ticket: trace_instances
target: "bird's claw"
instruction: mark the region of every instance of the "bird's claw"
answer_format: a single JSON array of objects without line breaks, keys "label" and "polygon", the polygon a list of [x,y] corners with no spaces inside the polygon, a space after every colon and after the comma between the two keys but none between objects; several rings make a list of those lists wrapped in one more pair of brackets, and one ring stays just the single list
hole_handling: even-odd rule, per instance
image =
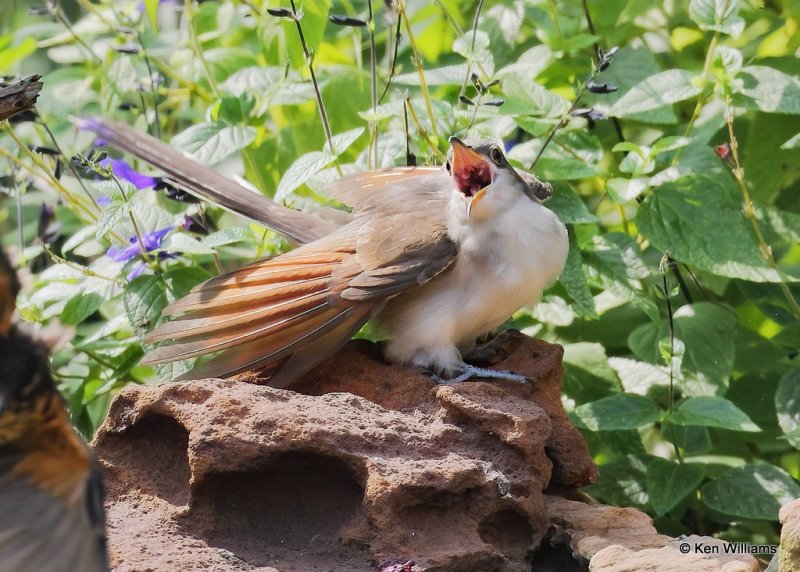
[{"label": "bird's claw", "polygon": [[436,383],[440,385],[453,385],[467,380],[473,378],[484,378],[499,379],[524,384],[530,380],[525,376],[508,371],[503,371],[477,367],[467,364],[463,364],[457,368],[461,373],[455,377],[451,378],[444,378],[437,374],[431,374],[431,378]]}]

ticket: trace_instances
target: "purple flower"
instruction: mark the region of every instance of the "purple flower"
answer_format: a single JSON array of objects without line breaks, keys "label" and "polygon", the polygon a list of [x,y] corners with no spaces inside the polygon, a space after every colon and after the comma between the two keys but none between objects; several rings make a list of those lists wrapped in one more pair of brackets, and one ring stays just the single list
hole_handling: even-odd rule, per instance
[{"label": "purple flower", "polygon": [[[114,262],[128,262],[138,255],[141,251],[140,245],[136,236],[129,238],[129,245],[122,247],[111,246],[106,253]],[[173,225],[162,229],[153,231],[145,234],[142,238],[143,245],[146,252],[151,252],[161,247],[164,237],[173,229]]]},{"label": "purple flower", "polygon": [[108,196],[104,195],[97,197],[96,201],[98,205],[104,207],[109,205],[112,203],[112,199]]},{"label": "purple flower", "polygon": [[104,168],[110,169],[114,175],[120,179],[127,181],[134,185],[138,189],[146,189],[154,187],[156,183],[156,179],[138,172],[133,169],[127,162],[122,159],[115,159],[107,157],[98,163]]}]

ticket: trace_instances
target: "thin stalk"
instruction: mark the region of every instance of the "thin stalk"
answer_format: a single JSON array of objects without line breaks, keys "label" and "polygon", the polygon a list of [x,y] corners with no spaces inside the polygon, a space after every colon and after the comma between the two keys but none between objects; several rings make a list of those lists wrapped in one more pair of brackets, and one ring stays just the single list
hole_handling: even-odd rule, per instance
[{"label": "thin stalk", "polygon": [[[314,89],[319,112],[328,145],[332,154],[336,156],[336,151],[333,144],[330,125],[313,65],[313,59],[307,45],[294,0],[290,0],[293,17],[303,51]],[[339,176],[343,176],[343,172],[337,159],[334,160],[334,164]]]},{"label": "thin stalk", "polygon": [[[715,32],[709,45],[704,62],[703,69],[701,75],[701,85],[702,89],[700,93],[691,117],[683,136],[689,137],[700,114],[706,102],[705,90],[708,82],[708,77],[714,53],[716,49],[719,39],[719,32]],[[671,167],[677,164],[683,148],[678,148],[671,162]]]},{"label": "thin stalk", "polygon": [[34,170],[31,166],[19,160],[0,146],[0,155],[4,156],[35,176],[44,174],[50,181],[64,196],[68,201],[74,204],[87,215],[92,222],[97,222],[97,215],[77,196],[66,188],[54,175],[44,163],[39,156],[34,153],[19,139],[6,120],[3,124],[3,129],[17,145],[39,169],[41,172]]},{"label": "thin stalk", "polygon": [[75,41],[86,50],[93,60],[101,64],[103,60],[91,48],[88,44],[86,44],[74,30],[68,20],[63,13],[58,5],[55,8],[54,14],[59,21],[64,25]]},{"label": "thin stalk", "polygon": [[541,157],[545,149],[550,143],[558,130],[565,126],[572,112],[576,109],[579,102],[587,87],[594,79],[597,73],[597,69],[594,65],[592,71],[590,74],[580,87],[570,107],[562,116],[550,132],[548,136],[539,150],[533,162],[529,168],[532,169]]},{"label": "thin stalk", "polygon": [[406,96],[405,100],[408,110],[420,136],[422,137],[433,151],[438,160],[442,162],[446,160],[445,156],[439,150],[437,146],[433,143],[428,134],[420,122],[411,102],[410,98]]},{"label": "thin stalk", "polygon": [[[587,0],[582,0],[583,9],[587,23],[588,29],[591,35],[596,35],[596,30],[591,17]],[[619,141],[621,142],[625,140],[620,120],[616,117],[610,117],[611,121]],[[596,42],[592,45],[598,62],[602,56],[602,51],[599,43]]]},{"label": "thin stalk", "polygon": [[[459,110],[462,104],[461,98],[466,95],[466,91],[472,69],[472,59],[474,51],[476,39],[478,23],[483,4],[483,0],[478,0],[478,2],[473,20],[472,31],[471,45],[469,57],[467,59],[467,64],[466,73],[460,89],[459,98],[456,109]],[[476,115],[473,113],[473,122]]]},{"label": "thin stalk", "polygon": [[37,112],[37,116],[39,117],[39,123],[45,130],[51,142],[60,155],[60,156],[66,163],[68,168],[92,203],[95,208],[99,210],[100,208],[95,199],[89,191],[83,181],[83,179],[78,172],[76,168],[64,153],[55,136],[46,123]]},{"label": "thin stalk", "polygon": [[185,14],[189,20],[188,24],[191,46],[200,61],[202,67],[213,93],[218,96],[219,90],[216,80],[213,75],[199,43],[193,21],[194,13],[192,10],[192,0],[185,0]]},{"label": "thin stalk", "polygon": [[[666,271],[663,267],[664,260],[669,258],[669,253],[665,252],[660,269],[662,277],[662,283],[667,306],[670,347],[669,384],[668,420],[671,419],[673,413],[675,397],[674,384],[674,373],[673,369],[674,357],[674,344],[675,340],[673,314],[671,299],[667,280]],[[683,463],[683,457],[677,442],[677,436],[675,432],[674,424],[670,422],[670,425],[674,449],[679,462]]]},{"label": "thin stalk", "polygon": [[388,78],[386,84],[382,93],[378,100],[379,104],[381,102],[388,92],[392,79],[394,78],[399,49],[401,34],[401,28],[402,20],[398,12],[394,39],[394,46],[392,60]]},{"label": "thin stalk", "polygon": [[778,283],[784,295],[795,318],[800,321],[800,307],[791,292],[783,274],[779,269],[773,255],[772,250],[765,239],[758,223],[755,208],[746,185],[744,170],[741,166],[738,151],[738,142],[735,135],[733,124],[733,108],[730,95],[728,95],[725,102],[726,108],[725,116],[729,134],[731,151],[734,164],[733,173],[742,194],[744,205],[743,211],[746,217],[751,223],[759,244],[762,255],[770,267],[783,279]]},{"label": "thin stalk", "polygon": [[65,265],[78,271],[84,276],[97,278],[122,285],[124,283],[119,279],[109,277],[96,272],[87,267],[85,267],[70,261],[55,253],[46,245],[42,245],[43,249],[54,263]]},{"label": "thin stalk", "polygon": [[368,20],[368,28],[370,44],[370,69],[372,106],[373,118],[369,123],[370,137],[370,150],[374,151],[374,157],[370,152],[369,159],[369,165],[370,169],[376,168],[378,160],[378,140],[377,123],[374,116],[377,112],[378,99],[377,92],[377,59],[374,29],[374,18],[372,0],[367,0],[369,17]]},{"label": "thin stalk", "polygon": [[429,90],[424,75],[423,62],[417,47],[410,22],[405,11],[405,0],[400,0],[397,5],[397,9],[406,29],[412,51],[413,61],[419,77],[421,90],[423,95],[433,134],[438,141],[439,137],[437,125],[433,112]]}]

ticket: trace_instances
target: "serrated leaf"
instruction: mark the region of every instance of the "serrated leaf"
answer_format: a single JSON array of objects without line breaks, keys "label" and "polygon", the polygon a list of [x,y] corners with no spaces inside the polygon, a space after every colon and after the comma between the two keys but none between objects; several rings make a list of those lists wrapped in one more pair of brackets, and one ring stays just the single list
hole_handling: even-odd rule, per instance
[{"label": "serrated leaf", "polygon": [[95,293],[82,293],[68,300],[59,317],[60,321],[66,325],[77,325],[93,314],[99,309],[103,302],[102,297]]},{"label": "serrated leaf", "polygon": [[225,159],[234,153],[246,147],[255,140],[256,131],[253,127],[245,126],[233,126],[220,122],[196,124],[190,127],[172,138],[171,144],[176,147],[192,154],[197,161],[210,165],[215,164]]},{"label": "serrated leaf", "polygon": [[359,127],[333,136],[332,137],[333,150],[331,150],[327,142],[324,147],[324,151],[332,154],[335,156],[339,156],[351,146],[364,132],[364,127]]},{"label": "serrated leaf", "polygon": [[701,29],[721,32],[738,38],[744,29],[744,20],[738,14],[739,9],[738,0],[691,0],[689,7],[689,15]]},{"label": "serrated leaf", "polygon": [[768,264],[761,253],[750,222],[746,220],[739,205],[735,206],[731,199],[730,182],[727,178],[691,176],[665,184],[660,187],[640,205],[635,219],[640,232],[660,251],[669,251],[672,257],[679,261],[717,275],[760,282],[781,282],[784,278]]},{"label": "serrated leaf", "polygon": [[559,183],[554,186],[553,196],[547,201],[546,206],[558,215],[559,219],[565,224],[586,224],[598,221],[597,217],[590,212],[581,198],[567,184]]},{"label": "serrated leaf", "polygon": [[177,232],[169,235],[164,241],[161,246],[162,250],[172,253],[195,254],[211,254],[215,251],[211,247],[186,234]]},{"label": "serrated leaf", "polygon": [[735,431],[750,432],[759,432],[760,428],[753,423],[748,416],[730,401],[722,397],[712,396],[689,397],[680,403],[670,418],[671,422],[679,425],[716,427]]},{"label": "serrated leaf", "polygon": [[572,308],[582,319],[597,319],[598,315],[596,310],[593,296],[589,287],[583,267],[583,262],[580,250],[574,236],[574,232],[569,232],[569,251],[565,267],[560,277],[559,281],[573,300]]},{"label": "serrated leaf", "polygon": [[264,105],[276,104],[281,105],[292,105],[301,104],[314,99],[314,92],[312,84],[301,80],[300,76],[292,71],[287,72],[281,67],[250,66],[237,71],[220,85],[220,90],[229,95],[238,97],[242,92],[258,97]]},{"label": "serrated leaf", "polygon": [[619,357],[611,357],[608,361],[609,365],[615,370],[626,392],[642,395],[646,395],[651,388],[656,387],[665,387],[669,385],[669,371],[664,367],[641,361]]},{"label": "serrated leaf", "polygon": [[701,92],[701,88],[693,83],[694,74],[688,70],[670,69],[653,75],[628,90],[612,107],[608,113],[613,116],[624,117],[660,108],[664,106],[688,99],[697,95]]},{"label": "serrated leaf", "polygon": [[576,407],[570,415],[579,426],[595,431],[605,431],[633,429],[654,423],[661,417],[661,411],[657,403],[648,398],[639,395],[617,394]]},{"label": "serrated leaf", "polygon": [[158,277],[153,275],[144,275],[136,278],[127,284],[123,292],[123,303],[129,322],[141,337],[148,331],[152,330],[159,321],[168,302],[164,285]]},{"label": "serrated leaf", "polygon": [[198,284],[211,278],[210,274],[202,268],[193,266],[179,267],[173,266],[165,273],[165,277],[170,287],[170,290],[176,299],[181,298],[189,293],[192,288]]},{"label": "serrated leaf", "polygon": [[581,489],[602,502],[618,506],[630,506],[643,510],[647,510],[649,506],[649,494],[646,481],[647,467],[652,457],[645,455],[629,455],[599,466],[600,477],[597,483]]},{"label": "serrated leaf", "polygon": [[304,183],[312,176],[334,161],[335,156],[327,151],[313,151],[298,158],[285,172],[275,192],[274,199],[277,202],[282,202],[296,189]]},{"label": "serrated leaf", "polygon": [[753,464],[729,470],[701,488],[702,500],[708,507],[723,514],[741,518],[777,521],[779,508],[788,502],[800,497],[800,487],[790,475],[776,466],[765,464]]},{"label": "serrated leaf", "polygon": [[[733,368],[737,322],[735,314],[726,308],[707,302],[701,302],[678,308],[673,314],[673,323],[676,337],[685,347],[682,357],[681,370],[691,392],[696,395],[710,395],[723,393],[727,387]],[[664,361],[660,353],[659,344],[662,340],[668,340],[669,332],[667,322],[663,320],[656,324],[644,324],[630,333],[629,345],[637,356],[649,362],[661,365]]]},{"label": "serrated leaf", "polygon": [[784,374],[780,379],[774,399],[779,425],[785,433],[788,440],[794,447],[800,449],[800,368],[796,368]]},{"label": "serrated leaf", "polygon": [[215,232],[203,238],[202,243],[208,247],[215,248],[244,241],[252,235],[246,227],[230,227]]},{"label": "serrated leaf", "polygon": [[742,83],[734,98],[736,104],[751,109],[757,109],[769,113],[800,114],[800,80],[771,67],[763,66],[745,66],[737,75],[737,80]]},{"label": "serrated leaf", "polygon": [[701,466],[694,464],[672,462],[659,458],[653,458],[647,468],[647,475],[646,480],[650,503],[658,517],[668,512],[689,495],[695,492],[704,478],[704,472]]},{"label": "serrated leaf", "polygon": [[123,220],[127,221],[128,214],[130,213],[131,207],[130,203],[111,204],[102,210],[95,227],[95,234],[98,239],[102,238]]}]

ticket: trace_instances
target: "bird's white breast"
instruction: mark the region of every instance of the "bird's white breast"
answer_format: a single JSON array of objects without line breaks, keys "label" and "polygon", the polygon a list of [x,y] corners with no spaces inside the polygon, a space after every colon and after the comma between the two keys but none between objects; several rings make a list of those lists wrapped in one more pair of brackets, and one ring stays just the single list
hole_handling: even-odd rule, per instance
[{"label": "bird's white breast", "polygon": [[448,362],[461,360],[458,350],[469,349],[477,337],[497,327],[521,307],[537,302],[545,288],[557,279],[563,269],[568,251],[567,231],[553,212],[523,196],[519,196],[510,206],[484,224],[471,224],[468,219],[451,221],[449,232],[459,247],[457,259],[450,269],[424,285],[391,301],[380,317],[381,326],[390,339],[387,349],[389,356],[396,360],[448,368]]}]

